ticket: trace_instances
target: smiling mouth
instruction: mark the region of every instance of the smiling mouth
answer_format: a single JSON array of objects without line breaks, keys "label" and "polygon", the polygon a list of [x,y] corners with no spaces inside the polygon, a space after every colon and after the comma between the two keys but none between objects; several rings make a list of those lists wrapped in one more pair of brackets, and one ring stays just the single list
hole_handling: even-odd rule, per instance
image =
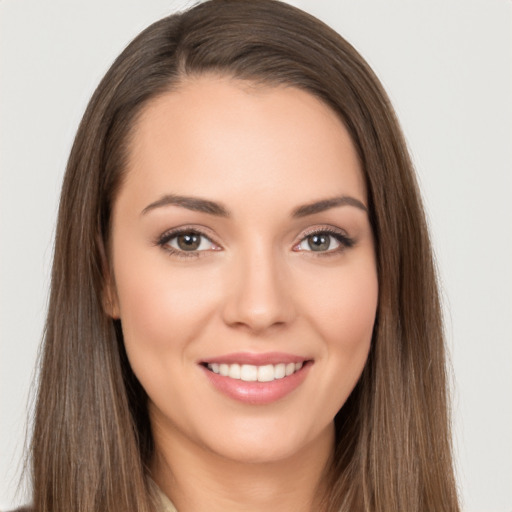
[{"label": "smiling mouth", "polygon": [[270,382],[288,377],[301,370],[308,361],[296,362],[260,365],[243,364],[211,363],[205,363],[204,366],[210,371],[221,376],[243,381],[248,382]]},{"label": "smiling mouth", "polygon": [[310,370],[314,363],[314,359],[309,359],[302,356],[277,352],[258,354],[241,352],[239,353],[226,354],[201,361],[199,363],[209,383],[218,391],[229,398],[248,405],[267,405],[278,401],[291,394],[306,380]]}]

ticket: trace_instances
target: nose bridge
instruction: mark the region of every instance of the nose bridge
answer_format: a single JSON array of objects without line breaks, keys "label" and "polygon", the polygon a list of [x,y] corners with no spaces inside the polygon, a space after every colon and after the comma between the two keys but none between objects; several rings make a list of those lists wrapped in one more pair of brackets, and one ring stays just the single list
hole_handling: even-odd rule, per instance
[{"label": "nose bridge", "polygon": [[272,326],[287,323],[293,318],[294,312],[293,303],[289,287],[285,285],[287,272],[285,264],[271,245],[260,240],[247,245],[247,247],[239,250],[234,258],[232,272],[224,314],[225,321],[231,325],[243,325],[254,331],[260,331]]}]

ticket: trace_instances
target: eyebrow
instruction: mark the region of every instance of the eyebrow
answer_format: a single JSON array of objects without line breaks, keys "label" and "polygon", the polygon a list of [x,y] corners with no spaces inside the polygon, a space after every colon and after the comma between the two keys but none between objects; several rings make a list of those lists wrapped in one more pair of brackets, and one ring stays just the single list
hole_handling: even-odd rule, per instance
[{"label": "eyebrow", "polygon": [[177,195],[172,194],[168,194],[147,206],[142,210],[142,214],[146,214],[150,211],[160,207],[171,205],[179,206],[191,210],[222,217],[229,217],[230,215],[228,209],[219,203],[201,198]]},{"label": "eyebrow", "polygon": [[[187,209],[221,217],[230,217],[230,213],[228,209],[220,203],[196,197],[167,194],[145,207],[142,211],[143,215],[157,208],[172,205],[179,206]],[[359,200],[351,196],[342,196],[330,198],[317,201],[300,206],[293,210],[292,215],[293,218],[300,218],[319,213],[333,208],[347,205],[355,207],[368,213],[367,207]]]},{"label": "eyebrow", "polygon": [[300,218],[322,212],[333,208],[347,205],[355,207],[368,213],[367,207],[359,200],[351,196],[347,196],[343,196],[330,198],[317,201],[298,207],[292,212],[292,217],[296,218]]}]

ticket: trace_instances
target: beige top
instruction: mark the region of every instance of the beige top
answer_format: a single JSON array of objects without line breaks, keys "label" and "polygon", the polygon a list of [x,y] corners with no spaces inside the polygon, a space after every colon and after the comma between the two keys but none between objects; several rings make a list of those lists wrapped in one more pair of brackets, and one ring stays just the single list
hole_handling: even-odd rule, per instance
[{"label": "beige top", "polygon": [[169,499],[152,479],[148,477],[149,484],[154,496],[156,501],[159,505],[159,512],[177,512],[177,510]]}]

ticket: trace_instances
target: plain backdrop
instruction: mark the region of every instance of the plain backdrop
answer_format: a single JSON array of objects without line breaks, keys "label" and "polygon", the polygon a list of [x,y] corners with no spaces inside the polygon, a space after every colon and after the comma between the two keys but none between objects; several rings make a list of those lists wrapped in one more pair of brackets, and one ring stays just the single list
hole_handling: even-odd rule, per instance
[{"label": "plain backdrop", "polygon": [[[402,123],[418,173],[431,226],[441,278],[449,346],[453,370],[453,411],[457,470],[464,512],[512,512],[512,180],[512,79],[511,0],[308,0],[291,2],[326,21],[352,43],[370,63],[388,91]],[[56,211],[61,180],[74,134],[87,102],[102,75],[128,42],[151,22],[193,2],[162,0],[0,0],[0,398],[0,510],[5,510],[25,501],[23,485],[17,493],[36,357],[45,315]]]}]

